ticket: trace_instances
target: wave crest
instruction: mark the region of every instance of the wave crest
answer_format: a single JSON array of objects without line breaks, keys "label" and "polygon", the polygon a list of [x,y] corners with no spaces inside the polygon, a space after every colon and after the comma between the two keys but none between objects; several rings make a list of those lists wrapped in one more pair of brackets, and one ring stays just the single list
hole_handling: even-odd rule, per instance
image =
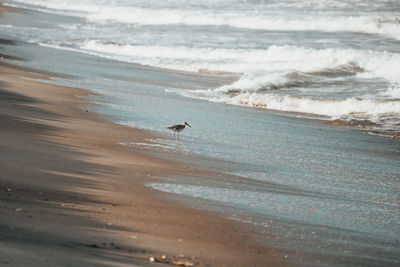
[{"label": "wave crest", "polygon": [[[383,35],[384,36],[400,40],[400,21],[399,17],[394,15],[377,16],[316,16],[304,18],[284,18],[280,15],[275,15],[263,12],[259,13],[253,12],[238,12],[233,10],[225,11],[216,9],[212,10],[208,9],[196,9],[188,10],[176,8],[162,8],[154,9],[129,6],[115,6],[111,5],[107,2],[103,2],[96,5],[86,1],[72,1],[14,0],[17,2],[25,5],[42,7],[59,12],[65,11],[69,14],[72,13],[77,16],[83,17],[90,22],[103,24],[113,22],[125,24],[144,25],[178,25],[201,26],[224,26],[245,29],[280,31],[311,31],[334,32],[352,32]],[[315,2],[308,7],[315,7]]]},{"label": "wave crest", "polygon": [[338,48],[316,49],[288,46],[271,46],[266,49],[240,49],[206,48],[172,47],[155,45],[151,46],[142,46],[138,45],[106,43],[96,40],[88,40],[83,42],[78,42],[74,44],[84,52],[95,52],[101,55],[124,61],[132,62],[159,67],[188,71],[202,72],[205,70],[217,73],[221,72],[250,73],[257,77],[262,76],[266,73],[283,72],[306,72],[313,75],[334,77],[338,76],[361,75],[366,78],[383,78],[390,81],[400,81],[400,54],[367,50],[344,49]]},{"label": "wave crest", "polygon": [[122,23],[141,25],[175,25],[179,24],[191,26],[227,26],[237,28],[260,30],[287,31],[311,31],[334,32],[355,32],[382,35],[400,40],[400,20],[396,17],[389,17],[375,16],[377,17],[363,16],[333,17],[317,17],[306,19],[284,19],[280,17],[268,16],[243,15],[235,13],[220,13],[222,14],[179,10],[155,10],[135,8],[127,8],[123,10],[112,8],[108,8],[91,14],[86,17],[89,21],[94,22],[103,23],[112,21]]},{"label": "wave crest", "polygon": [[355,119],[370,120],[376,122],[389,117],[400,119],[400,99],[363,99],[354,97],[345,99],[320,99],[308,97],[298,97],[290,95],[279,95],[271,92],[267,93],[253,92],[225,91],[224,93],[213,90],[197,90],[193,91],[177,92],[189,97],[204,99],[213,102],[225,103],[229,104],[247,106],[287,112],[305,113],[329,117],[332,119]]}]

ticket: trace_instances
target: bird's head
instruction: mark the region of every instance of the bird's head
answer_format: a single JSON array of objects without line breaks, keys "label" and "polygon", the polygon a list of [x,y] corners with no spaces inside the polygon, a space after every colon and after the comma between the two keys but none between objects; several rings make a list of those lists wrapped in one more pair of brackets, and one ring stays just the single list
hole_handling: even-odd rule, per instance
[{"label": "bird's head", "polygon": [[182,124],[189,126],[191,128],[192,128],[186,121]]}]

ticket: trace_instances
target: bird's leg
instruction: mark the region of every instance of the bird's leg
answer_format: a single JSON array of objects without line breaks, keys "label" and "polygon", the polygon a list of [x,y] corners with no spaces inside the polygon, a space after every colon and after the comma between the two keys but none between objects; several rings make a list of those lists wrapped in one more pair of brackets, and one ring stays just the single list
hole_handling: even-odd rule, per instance
[{"label": "bird's leg", "polygon": [[175,139],[175,131],[174,133],[174,141]]},{"label": "bird's leg", "polygon": [[178,142],[179,140],[179,131],[178,133]]}]

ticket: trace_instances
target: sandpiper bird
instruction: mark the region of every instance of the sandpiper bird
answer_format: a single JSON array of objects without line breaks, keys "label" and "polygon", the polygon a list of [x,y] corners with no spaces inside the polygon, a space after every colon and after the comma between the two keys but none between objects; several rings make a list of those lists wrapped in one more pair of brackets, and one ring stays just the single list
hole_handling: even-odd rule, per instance
[{"label": "sandpiper bird", "polygon": [[179,131],[180,133],[184,129],[186,125],[190,127],[191,127],[186,121],[182,124],[175,125],[168,127],[166,127],[174,132],[174,141],[175,139],[175,135],[177,132],[178,136],[178,141],[179,139]]}]

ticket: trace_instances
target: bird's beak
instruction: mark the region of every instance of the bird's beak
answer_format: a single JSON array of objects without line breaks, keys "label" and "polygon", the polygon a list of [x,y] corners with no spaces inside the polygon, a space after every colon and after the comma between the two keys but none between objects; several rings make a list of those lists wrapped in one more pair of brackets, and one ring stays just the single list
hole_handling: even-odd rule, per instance
[{"label": "bird's beak", "polygon": [[186,122],[186,125],[190,127],[191,129],[192,127],[188,124]]}]

